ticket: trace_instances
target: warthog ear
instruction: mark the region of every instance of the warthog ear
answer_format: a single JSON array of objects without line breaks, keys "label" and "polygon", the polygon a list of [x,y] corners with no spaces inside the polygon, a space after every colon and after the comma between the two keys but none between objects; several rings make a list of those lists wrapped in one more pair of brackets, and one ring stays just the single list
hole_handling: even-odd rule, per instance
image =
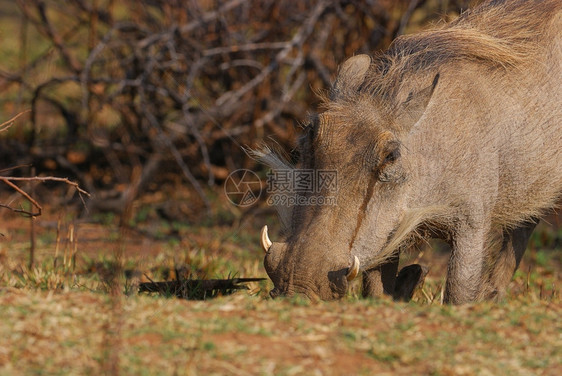
[{"label": "warthog ear", "polygon": [[336,80],[332,88],[330,96],[332,100],[343,97],[357,91],[362,83],[363,83],[371,63],[371,57],[365,54],[361,54],[350,58],[347,60],[340,66]]},{"label": "warthog ear", "polygon": [[398,122],[407,129],[411,128],[421,117],[425,111],[428,104],[432,96],[439,79],[439,72],[434,78],[431,85],[417,92],[410,92],[406,100],[401,104],[397,118]]}]

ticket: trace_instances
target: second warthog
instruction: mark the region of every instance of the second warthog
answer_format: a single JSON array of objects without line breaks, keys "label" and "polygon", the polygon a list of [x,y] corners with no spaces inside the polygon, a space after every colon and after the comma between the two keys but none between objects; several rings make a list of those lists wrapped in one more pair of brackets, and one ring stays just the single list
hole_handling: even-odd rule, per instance
[{"label": "second warthog", "polygon": [[[352,57],[343,64],[321,112],[312,118],[301,139],[299,169],[337,171],[337,205],[293,206],[281,212],[288,236],[285,242],[270,242],[266,232],[262,233],[262,245],[266,249],[265,268],[274,285],[271,296],[301,294],[326,300],[341,298],[346,293],[349,281],[363,271],[364,295],[376,294],[382,277],[383,284],[393,284],[396,274],[397,252],[423,234],[443,238],[451,244],[452,252],[448,266],[444,301],[458,304],[502,295],[517,266],[538,218],[560,202],[562,182],[562,4],[559,0],[539,1],[491,1],[463,14],[455,21],[440,28],[397,39],[386,53],[373,57],[362,55]],[[296,168],[267,150],[256,153],[275,170]]]}]

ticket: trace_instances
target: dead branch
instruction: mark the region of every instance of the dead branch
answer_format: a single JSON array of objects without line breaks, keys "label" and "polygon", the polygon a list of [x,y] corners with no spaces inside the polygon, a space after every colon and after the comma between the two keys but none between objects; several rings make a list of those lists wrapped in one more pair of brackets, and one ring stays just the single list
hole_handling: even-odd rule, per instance
[{"label": "dead branch", "polygon": [[29,167],[30,165],[28,164],[26,165],[20,165],[7,168],[3,169],[0,170],[0,174],[2,173],[6,173],[6,172],[15,170],[21,168],[25,167]]},{"label": "dead branch", "polygon": [[27,199],[38,211],[36,212],[20,209],[13,208],[7,205],[0,205],[1,206],[10,209],[15,212],[21,213],[27,215],[31,217],[40,216],[42,212],[42,208],[31,196],[14,184],[8,179],[0,176],[0,180],[12,188],[17,192]]},{"label": "dead branch", "polygon": [[[33,0],[27,0],[33,3],[32,4],[39,15],[39,19],[36,23],[41,31],[47,35],[68,65],[75,72],[80,71],[80,64],[70,51],[61,35],[57,31],[50,21],[47,15],[46,6],[43,1]],[[24,5],[21,9],[27,9]]]},{"label": "dead branch", "polygon": [[61,182],[74,187],[79,193],[80,198],[84,204],[83,195],[90,197],[89,193],[79,187],[77,183],[71,181],[66,178],[50,177],[6,177],[0,176],[0,181],[9,186],[30,202],[32,206],[36,208],[36,212],[19,208],[15,208],[9,205],[0,203],[0,207],[4,207],[13,211],[19,213],[32,217],[40,216],[42,213],[42,207],[35,199],[15,184],[12,181],[18,181],[33,182],[37,181],[42,182],[50,181]]},{"label": "dead branch", "polygon": [[71,186],[75,187],[79,193],[89,197],[91,194],[84,190],[79,187],[78,183],[71,181],[67,178],[62,178],[49,176],[47,177],[0,177],[0,180],[5,181],[5,180],[14,181],[36,181],[43,182],[50,181],[61,182]]},{"label": "dead branch", "polygon": [[[162,181],[169,172],[181,174],[208,209],[209,203],[201,182],[212,185],[224,178],[214,176],[213,171],[254,166],[240,145],[254,145],[268,139],[273,134],[282,147],[293,147],[299,131],[293,125],[316,106],[318,99],[314,93],[328,88],[339,63],[352,54],[374,52],[388,46],[395,32],[420,17],[410,17],[413,11],[432,3],[423,0],[379,1],[366,2],[361,1],[311,0],[296,2],[289,0],[243,0],[171,2],[160,0],[139,3],[132,0],[121,0],[119,8],[129,12],[120,12],[99,2],[69,0],[62,5],[54,0],[17,1],[29,29],[23,36],[38,35],[46,49],[35,53],[13,73],[0,67],[0,87],[4,90],[19,89],[23,98],[31,98],[31,118],[33,132],[19,135],[19,140],[2,143],[0,150],[7,166],[32,163],[38,166],[45,160],[66,173],[71,173],[96,197],[107,197],[111,192],[121,196],[114,200],[116,205],[142,192],[144,184],[139,184],[132,171],[141,167],[144,181]],[[87,160],[80,165],[67,156],[77,144]],[[41,133],[46,116],[65,129]],[[441,14],[455,12],[467,1],[455,0],[441,10]],[[44,77],[44,71],[51,72],[52,61],[57,63],[56,75]],[[14,118],[0,126],[0,133],[12,126]],[[128,184],[131,189],[115,190],[117,184]],[[80,41],[78,36],[87,36],[87,41]],[[77,85],[81,90],[67,90]],[[74,20],[65,25],[62,20]]]},{"label": "dead branch", "polygon": [[29,109],[19,113],[7,121],[4,122],[0,124],[0,132],[3,132],[8,130],[9,129],[10,129],[17,119],[23,115],[28,113],[32,111]]}]

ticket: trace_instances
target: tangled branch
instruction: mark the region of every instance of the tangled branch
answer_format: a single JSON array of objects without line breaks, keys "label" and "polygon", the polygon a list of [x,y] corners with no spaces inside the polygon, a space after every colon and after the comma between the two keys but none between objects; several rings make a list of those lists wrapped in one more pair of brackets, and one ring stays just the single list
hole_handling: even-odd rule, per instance
[{"label": "tangled branch", "polygon": [[[200,198],[200,206],[210,208],[203,182],[211,186],[227,177],[229,170],[253,165],[240,146],[253,146],[272,136],[285,148],[293,148],[299,128],[294,126],[318,103],[315,93],[328,87],[340,62],[356,53],[370,53],[386,47],[397,33],[403,32],[413,13],[427,2],[407,0],[396,1],[282,0],[173,1],[156,0],[148,2],[121,0],[119,9],[128,9],[127,15],[102,1],[90,4],[81,0],[69,0],[63,3],[53,0],[19,0],[18,5],[23,17],[41,36],[48,48],[29,61],[23,61],[19,72],[0,71],[2,88],[18,87],[31,102],[31,133],[17,145],[0,143],[0,153],[9,165],[48,160],[55,162],[59,170],[72,172],[93,194],[92,206],[108,206],[108,201],[94,198],[107,196],[117,184],[129,185],[131,189],[122,190],[111,209],[117,210],[155,181],[161,182],[171,175],[182,176]],[[74,162],[65,157],[79,149],[85,162]],[[56,74],[41,75],[53,60],[57,66]],[[46,119],[61,128],[42,133]],[[455,12],[464,5],[465,0],[447,2]],[[0,132],[9,128],[12,122],[0,125]],[[87,45],[79,38],[88,35]]]}]

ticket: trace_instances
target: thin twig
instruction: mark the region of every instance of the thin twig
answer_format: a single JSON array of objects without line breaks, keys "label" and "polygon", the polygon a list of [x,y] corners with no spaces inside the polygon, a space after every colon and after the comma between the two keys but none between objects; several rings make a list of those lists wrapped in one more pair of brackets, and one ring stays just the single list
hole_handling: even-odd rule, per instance
[{"label": "thin twig", "polygon": [[13,181],[21,181],[32,182],[37,181],[42,182],[51,181],[62,182],[75,188],[79,192],[79,196],[84,205],[85,203],[82,195],[91,196],[88,192],[79,187],[77,183],[71,181],[66,178],[50,177],[0,177],[0,181],[9,186],[29,201],[37,210],[37,212],[23,209],[18,209],[5,204],[0,204],[0,207],[8,208],[14,212],[21,213],[33,217],[40,216],[42,212],[42,206],[35,200],[30,195],[13,183]]},{"label": "thin twig", "polygon": [[0,170],[0,173],[4,173],[10,171],[11,171],[25,167],[29,167],[32,165],[28,164],[24,164],[26,165],[19,165],[3,169]]},{"label": "thin twig", "polygon": [[17,209],[2,205],[3,207],[7,207],[15,212],[19,212],[31,216],[40,216],[42,212],[42,207],[28,194],[10,181],[9,178],[0,177],[0,181],[2,181],[23,196],[34,206],[38,209],[38,212],[28,211],[21,209]]},{"label": "thin twig", "polygon": [[17,119],[23,115],[28,113],[32,110],[31,109],[27,109],[27,110],[21,112],[16,115],[7,121],[4,122],[0,124],[0,132],[6,131],[6,130],[10,129]]},{"label": "thin twig", "polygon": [[3,180],[16,181],[36,181],[43,182],[50,181],[61,182],[72,186],[76,188],[78,192],[85,195],[89,197],[91,194],[79,187],[78,183],[72,181],[67,178],[64,178],[48,176],[49,177],[0,177],[0,180],[5,181]]}]

